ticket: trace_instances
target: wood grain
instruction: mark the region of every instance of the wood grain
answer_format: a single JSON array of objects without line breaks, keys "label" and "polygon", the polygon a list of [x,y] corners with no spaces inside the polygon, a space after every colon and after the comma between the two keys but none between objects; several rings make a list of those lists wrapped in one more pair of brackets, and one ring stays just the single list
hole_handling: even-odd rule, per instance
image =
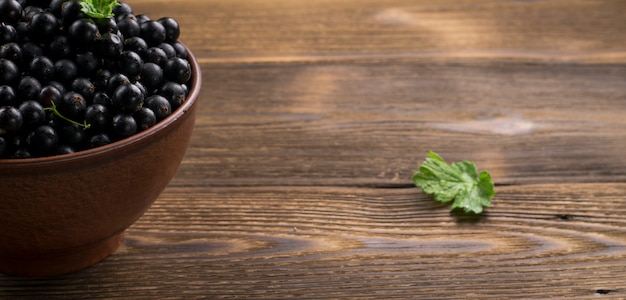
[{"label": "wood grain", "polygon": [[346,0],[214,0],[210,1],[200,0],[171,1],[157,0],[130,0],[135,10],[153,16],[171,15],[180,20],[183,29],[181,37],[203,61],[277,61],[330,58],[379,57],[448,57],[453,56],[491,59],[495,57],[529,59],[563,60],[624,61],[626,57],[623,45],[626,38],[623,15],[624,3],[619,1],[557,0],[550,1],[512,0],[495,1],[491,0],[393,0],[387,1],[365,0],[358,1]]},{"label": "wood grain", "polygon": [[575,295],[579,298],[590,298],[606,292],[612,299],[626,296],[620,274],[626,266],[625,204],[621,199],[626,190],[626,184],[565,184],[513,186],[499,188],[498,203],[478,220],[452,214],[415,189],[323,187],[168,188],[152,209],[128,231],[123,247],[107,260],[79,274],[44,280],[5,278],[0,282],[0,297],[20,295],[67,298],[193,298],[205,296],[211,298],[411,298],[414,294],[432,298],[449,298],[466,296],[501,299],[523,295],[526,299]]},{"label": "wood grain", "polygon": [[623,117],[626,95],[626,69],[621,65],[559,63],[548,65],[540,64],[462,61],[439,63],[408,60],[402,61],[385,60],[341,63],[260,64],[250,67],[233,64],[210,65],[206,67],[201,115],[187,157],[172,185],[327,185],[406,186],[411,184],[411,176],[430,149],[453,161],[468,159],[491,172],[498,184],[623,181],[626,174],[626,160],[621,149],[626,148],[626,121]]},{"label": "wood grain", "polygon": [[[153,17],[174,16],[182,26],[182,38],[201,62],[204,82],[193,140],[176,177],[150,210],[127,231],[122,247],[106,260],[79,273],[53,278],[34,279],[0,276],[0,299],[392,299],[615,299],[626,298],[626,161],[625,157],[626,45],[625,1],[541,0],[314,0],[129,0],[135,11]],[[493,206],[478,218],[451,213],[412,185],[411,176],[430,149],[453,161],[469,159],[492,174],[498,191]]]}]

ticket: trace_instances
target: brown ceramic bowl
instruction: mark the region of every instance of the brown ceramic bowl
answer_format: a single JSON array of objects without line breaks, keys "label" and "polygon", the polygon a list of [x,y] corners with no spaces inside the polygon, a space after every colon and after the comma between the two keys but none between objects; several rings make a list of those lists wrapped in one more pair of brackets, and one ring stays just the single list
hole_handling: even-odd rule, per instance
[{"label": "brown ceramic bowl", "polygon": [[113,252],[119,246],[124,231],[145,213],[173,177],[185,154],[195,122],[196,105],[201,83],[201,74],[197,60],[189,50],[189,61],[192,66],[192,83],[188,98],[173,114],[147,130],[126,139],[101,147],[70,154],[41,158],[0,160],[0,273],[22,276],[53,276],[77,271],[99,262]]}]

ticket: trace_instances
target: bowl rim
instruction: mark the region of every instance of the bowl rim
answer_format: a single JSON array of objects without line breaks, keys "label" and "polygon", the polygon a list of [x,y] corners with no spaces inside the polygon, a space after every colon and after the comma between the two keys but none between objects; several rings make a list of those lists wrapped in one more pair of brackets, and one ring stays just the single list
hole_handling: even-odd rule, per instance
[{"label": "bowl rim", "polygon": [[73,153],[31,158],[23,158],[19,159],[13,158],[0,159],[0,171],[4,168],[24,167],[28,166],[57,164],[63,162],[80,161],[92,157],[97,157],[113,151],[125,149],[148,139],[153,136],[157,135],[170,125],[174,123],[187,113],[197,101],[199,95],[202,78],[201,70],[198,62],[195,56],[185,44],[179,41],[187,51],[187,61],[190,63],[192,71],[192,78],[191,85],[188,96],[181,106],[176,109],[173,113],[146,130],[137,133],[131,136],[103,146],[79,151]]}]

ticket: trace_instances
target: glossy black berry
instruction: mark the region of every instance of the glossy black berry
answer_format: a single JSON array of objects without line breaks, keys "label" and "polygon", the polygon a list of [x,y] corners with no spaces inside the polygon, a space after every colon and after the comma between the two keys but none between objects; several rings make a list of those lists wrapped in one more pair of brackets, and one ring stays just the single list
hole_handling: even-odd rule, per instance
[{"label": "glossy black berry", "polygon": [[125,17],[128,15],[133,13],[132,7],[128,4],[124,2],[121,2],[120,5],[115,6],[113,9],[113,14],[117,17]]},{"label": "glossy black berry", "polygon": [[14,62],[7,59],[0,59],[0,85],[13,85],[18,81],[20,76],[20,72],[18,66]]},{"label": "glossy black berry", "polygon": [[23,126],[31,127],[35,127],[44,124],[46,120],[46,113],[43,106],[38,102],[34,100],[24,101],[19,107],[19,110],[22,116],[23,122]]},{"label": "glossy black berry", "polygon": [[82,10],[81,6],[80,1],[67,1],[61,4],[61,23],[64,28],[69,28],[76,20],[85,18],[86,17]]},{"label": "glossy black berry", "polygon": [[154,46],[158,45],[162,43],[166,40],[167,35],[166,28],[162,24],[157,21],[150,20],[142,23],[140,23],[140,35],[146,42],[150,46]]},{"label": "glossy black berry", "polygon": [[140,55],[140,56],[144,56],[148,48],[149,48],[148,45],[144,39],[140,37],[136,36],[128,38],[126,38],[124,42],[124,50],[127,51],[131,51],[136,53]]},{"label": "glossy black berry", "polygon": [[180,35],[180,28],[178,22],[174,19],[169,17],[165,17],[158,20],[158,22],[164,27],[166,34],[165,40],[166,42],[173,43],[177,41]]},{"label": "glossy black berry", "polygon": [[93,135],[89,140],[88,147],[90,148],[94,148],[103,146],[111,143],[111,140],[108,134],[104,133],[98,133],[100,134]]},{"label": "glossy black berry", "polygon": [[86,110],[87,104],[83,96],[75,91],[70,91],[64,94],[60,102],[56,104],[57,108],[60,113],[66,117],[71,119],[80,120]]},{"label": "glossy black berry", "polygon": [[71,23],[73,24],[69,27],[68,34],[69,38],[73,46],[82,49],[92,49],[96,41],[100,34],[99,33],[98,28],[94,22],[89,19],[79,19]]},{"label": "glossy black berry", "polygon": [[2,23],[0,23],[0,44],[4,44],[8,43],[17,42],[18,40],[18,33],[16,29],[13,25]]},{"label": "glossy black berry", "polygon": [[186,100],[187,96],[187,90],[180,84],[173,82],[165,82],[157,91],[158,94],[166,98],[174,110],[178,108]]},{"label": "glossy black berry", "polygon": [[130,79],[134,79],[136,77],[141,73],[141,69],[143,64],[143,60],[138,53],[131,51],[125,51],[118,57],[117,64],[117,71],[125,75]]},{"label": "glossy black berry", "polygon": [[187,49],[182,43],[178,42],[172,44],[176,52],[176,56],[187,60],[188,58],[188,53]]},{"label": "glossy black berry", "polygon": [[87,107],[85,114],[85,122],[91,126],[90,130],[97,132],[106,130],[109,126],[111,117],[108,109],[106,105],[98,103],[99,104],[93,104]]},{"label": "glossy black berry", "polygon": [[10,24],[15,24],[21,19],[23,9],[21,5],[15,0],[4,0],[0,2],[0,22]]},{"label": "glossy black berry", "polygon": [[137,130],[140,131],[146,130],[156,124],[156,116],[152,110],[146,107],[143,107],[132,115],[134,117],[137,124]]},{"label": "glossy black berry", "polygon": [[55,67],[52,61],[48,57],[42,56],[37,57],[33,58],[30,64],[30,74],[44,84],[50,81],[54,77],[55,73]]},{"label": "glossy black berry", "polygon": [[91,101],[95,92],[95,85],[87,78],[83,77],[79,77],[72,81],[70,88],[71,90],[80,94],[87,101]]},{"label": "glossy black berry", "polygon": [[168,59],[171,58],[176,57],[177,55],[176,49],[171,44],[167,43],[162,43],[157,46],[157,47],[161,49],[165,52]]},{"label": "glossy black berry", "polygon": [[27,139],[27,143],[31,152],[41,156],[52,154],[54,150],[56,150],[59,141],[59,137],[55,129],[47,125],[43,125],[38,127],[29,135]]},{"label": "glossy black berry", "polygon": [[29,67],[32,61],[35,57],[44,56],[44,51],[42,47],[35,43],[30,41],[23,44],[22,43],[23,64],[24,66]]},{"label": "glossy black berry", "polygon": [[172,114],[172,109],[170,103],[165,98],[159,95],[152,95],[146,99],[145,106],[146,107],[153,111],[156,117],[157,122],[162,120]]},{"label": "glossy black berry", "polygon": [[19,131],[23,123],[23,119],[20,111],[16,108],[12,106],[5,106],[0,108],[0,133],[6,132],[10,133]]},{"label": "glossy black berry", "polygon": [[23,51],[21,46],[17,43],[7,43],[0,46],[0,58],[3,58],[14,62],[16,65],[20,65],[22,60],[23,55]]},{"label": "glossy black berry", "polygon": [[110,58],[115,59],[121,55],[124,46],[123,42],[122,37],[114,33],[107,32],[98,39],[97,44],[96,50],[99,55],[104,58]]},{"label": "glossy black berry", "polygon": [[189,63],[185,60],[181,58],[177,57],[173,57],[168,60],[165,64],[163,68],[165,77],[165,79],[171,81],[181,84],[183,84],[189,81],[191,77],[191,67]]},{"label": "glossy black berry", "polygon": [[72,149],[80,149],[83,145],[87,136],[85,129],[83,127],[73,124],[64,123],[63,125],[57,126],[59,128],[57,132],[58,132],[60,143],[72,147]]},{"label": "glossy black berry", "polygon": [[155,89],[161,85],[164,77],[162,68],[158,65],[154,63],[146,63],[142,65],[141,74],[141,82],[147,89],[147,91],[151,91]]},{"label": "glossy black berry", "polygon": [[12,87],[8,85],[1,85],[0,88],[0,107],[5,106],[11,106],[15,104],[17,96],[16,93]]},{"label": "glossy black berry", "polygon": [[50,57],[54,59],[69,58],[74,54],[74,49],[70,43],[69,38],[63,35],[58,35],[53,37],[48,46],[48,52]]},{"label": "glossy black berry", "polygon": [[151,47],[146,50],[145,55],[144,62],[149,62],[157,64],[160,66],[162,66],[168,61],[168,57],[164,50],[158,47]]},{"label": "glossy black berry", "polygon": [[56,103],[60,103],[63,96],[63,92],[58,90],[60,89],[52,85],[47,85],[42,88],[39,95],[38,95],[37,99],[40,104],[45,107],[50,107],[54,101],[55,104]]},{"label": "glossy black berry", "polygon": [[35,78],[31,76],[23,76],[20,80],[17,86],[17,92],[18,96],[23,100],[33,100],[37,98],[42,88],[41,82]]},{"label": "glossy black berry", "polygon": [[141,90],[136,86],[132,84],[125,84],[118,87],[114,92],[111,99],[114,107],[123,113],[131,114],[138,110],[142,107],[144,100],[144,96]]},{"label": "glossy black berry", "polygon": [[29,25],[30,27],[30,36],[34,39],[41,41],[48,41],[55,36],[59,30],[60,25],[58,20],[52,13],[48,12],[39,12],[34,15],[30,21]]},{"label": "glossy black berry", "polygon": [[78,74],[78,67],[76,63],[72,60],[68,59],[62,59],[54,62],[54,69],[55,79],[64,84],[69,84]]},{"label": "glossy black berry", "polygon": [[107,78],[106,88],[107,92],[111,95],[113,95],[113,94],[119,86],[129,84],[131,83],[129,79],[126,75],[120,73],[116,73],[111,75]]},{"label": "glossy black berry", "polygon": [[127,38],[139,36],[140,32],[140,27],[136,20],[133,18],[124,18],[117,22],[118,29],[125,38]]},{"label": "glossy black berry", "polygon": [[118,114],[113,117],[112,122],[112,128],[117,137],[121,138],[125,138],[134,135],[137,131],[137,124],[135,120],[132,115],[122,114]]},{"label": "glossy black berry", "polygon": [[91,52],[84,52],[76,55],[75,59],[78,70],[78,75],[86,77],[91,77],[97,75],[98,70],[100,70],[101,64],[102,59],[95,55]]}]

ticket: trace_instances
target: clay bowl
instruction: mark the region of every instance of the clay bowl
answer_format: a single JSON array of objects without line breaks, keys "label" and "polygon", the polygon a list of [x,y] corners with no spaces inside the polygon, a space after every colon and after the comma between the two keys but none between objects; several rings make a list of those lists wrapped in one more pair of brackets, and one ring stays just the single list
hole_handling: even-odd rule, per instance
[{"label": "clay bowl", "polygon": [[189,50],[189,61],[192,66],[192,83],[187,101],[167,118],[147,130],[130,137],[105,146],[70,154],[41,158],[0,160],[0,273],[22,276],[52,276],[75,272],[99,262],[113,252],[121,242],[124,231],[146,212],[174,176],[185,154],[194,126],[198,95],[201,83],[201,75],[197,60]]}]

